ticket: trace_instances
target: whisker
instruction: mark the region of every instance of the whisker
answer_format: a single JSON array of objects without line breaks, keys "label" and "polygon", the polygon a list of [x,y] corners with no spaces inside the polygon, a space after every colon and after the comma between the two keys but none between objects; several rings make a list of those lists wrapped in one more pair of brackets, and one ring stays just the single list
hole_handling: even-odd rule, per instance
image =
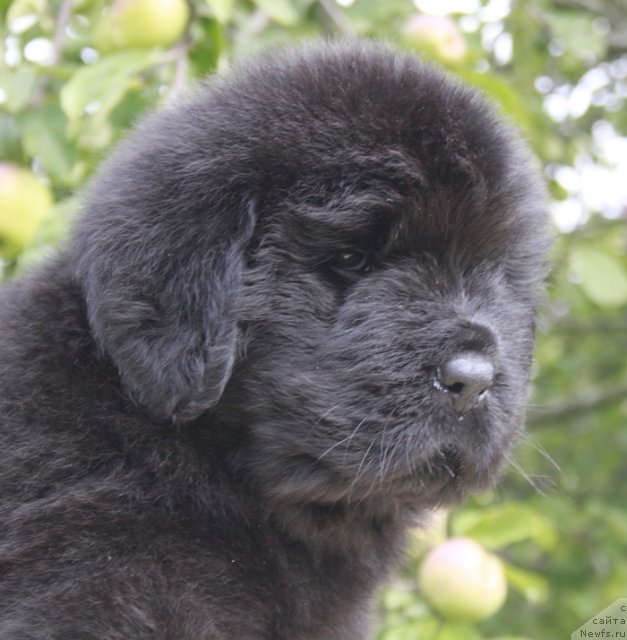
[{"label": "whisker", "polygon": [[326,417],[341,405],[338,402],[338,404],[334,405],[317,418],[309,431],[309,435],[315,432],[315,431]]},{"label": "whisker", "polygon": [[370,451],[375,443],[375,439],[373,439],[369,446],[363,455],[353,481],[352,481],[348,491],[348,499],[350,499],[355,488],[358,482],[365,472],[365,468],[362,472],[362,469]]},{"label": "whisker", "polygon": [[541,455],[547,462],[551,464],[556,471],[561,474],[562,470],[560,466],[557,462],[539,442],[538,440],[528,433],[524,433],[524,441],[529,443],[531,447]]},{"label": "whisker", "polygon": [[547,494],[540,487],[534,478],[527,473],[514,456],[509,453],[506,453],[506,459],[511,465],[529,484],[533,489],[543,497],[547,497]]},{"label": "whisker", "polygon": [[353,431],[353,432],[346,437],[339,441],[335,443],[325,451],[319,456],[318,455],[317,461],[320,461],[334,449],[342,444],[346,442],[346,443],[350,442],[357,432],[365,422],[364,418],[357,426]]}]

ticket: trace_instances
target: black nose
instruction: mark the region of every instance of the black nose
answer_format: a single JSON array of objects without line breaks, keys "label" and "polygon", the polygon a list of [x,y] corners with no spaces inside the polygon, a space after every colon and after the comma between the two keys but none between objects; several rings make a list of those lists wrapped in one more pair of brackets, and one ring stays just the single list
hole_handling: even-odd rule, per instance
[{"label": "black nose", "polygon": [[480,398],[492,385],[494,381],[494,366],[490,358],[482,354],[471,352],[456,355],[437,370],[437,379],[441,386],[449,393],[453,407],[457,413],[463,415],[472,409]]}]

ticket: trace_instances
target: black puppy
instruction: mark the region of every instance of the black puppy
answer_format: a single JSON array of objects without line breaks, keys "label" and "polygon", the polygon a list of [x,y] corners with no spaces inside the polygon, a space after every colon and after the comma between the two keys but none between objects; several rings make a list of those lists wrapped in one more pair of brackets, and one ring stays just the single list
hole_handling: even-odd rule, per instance
[{"label": "black puppy", "polygon": [[84,216],[58,258],[4,291],[0,304],[1,536],[0,639],[5,640],[353,640],[367,637],[370,597],[400,556],[404,530],[431,510],[491,484],[522,424],[534,336],[534,315],[547,249],[543,191],[520,141],[478,96],[416,60],[378,45],[354,43],[312,46],[271,55],[211,81],[191,97],[152,116],[125,142],[96,178],[87,195]]}]

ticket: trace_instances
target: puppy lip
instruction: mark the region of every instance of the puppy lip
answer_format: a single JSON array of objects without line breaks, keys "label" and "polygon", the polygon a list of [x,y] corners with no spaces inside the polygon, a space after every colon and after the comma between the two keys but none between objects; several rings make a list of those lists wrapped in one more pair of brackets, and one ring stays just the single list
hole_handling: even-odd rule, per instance
[{"label": "puppy lip", "polygon": [[459,478],[463,473],[463,462],[464,456],[462,452],[458,447],[449,446],[442,449],[436,460],[433,463],[435,467],[440,467],[440,474],[446,476],[447,475],[453,480]]},{"label": "puppy lip", "polygon": [[415,482],[430,495],[446,489],[452,489],[461,494],[483,490],[487,488],[496,474],[498,466],[494,460],[478,468],[473,458],[473,451],[466,447],[454,444],[450,444],[443,447],[425,459],[415,468],[411,474]]},{"label": "puppy lip", "polygon": [[410,481],[428,494],[438,491],[444,486],[458,481],[464,475],[463,468],[463,461],[464,455],[458,447],[451,446],[445,448],[426,457],[417,462],[413,469],[390,479],[394,482],[396,480],[401,482]]}]

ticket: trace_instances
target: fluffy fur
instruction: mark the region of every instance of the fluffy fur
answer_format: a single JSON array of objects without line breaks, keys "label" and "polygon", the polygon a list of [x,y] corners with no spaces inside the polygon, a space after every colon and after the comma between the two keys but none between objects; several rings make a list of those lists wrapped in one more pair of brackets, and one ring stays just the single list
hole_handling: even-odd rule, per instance
[{"label": "fluffy fur", "polygon": [[[275,53],[207,83],[192,96],[149,117],[102,168],[86,195],[85,211],[66,247],[40,270],[4,289],[0,303],[1,527],[0,556],[0,639],[5,640],[353,640],[366,638],[372,594],[399,559],[405,529],[437,506],[451,504],[491,483],[522,424],[533,342],[535,309],[547,250],[543,191],[518,138],[475,93],[416,60],[377,44],[325,44]],[[458,353],[486,353],[496,368],[494,383],[480,403],[462,416],[452,408],[450,392],[435,382],[439,368]]]}]

